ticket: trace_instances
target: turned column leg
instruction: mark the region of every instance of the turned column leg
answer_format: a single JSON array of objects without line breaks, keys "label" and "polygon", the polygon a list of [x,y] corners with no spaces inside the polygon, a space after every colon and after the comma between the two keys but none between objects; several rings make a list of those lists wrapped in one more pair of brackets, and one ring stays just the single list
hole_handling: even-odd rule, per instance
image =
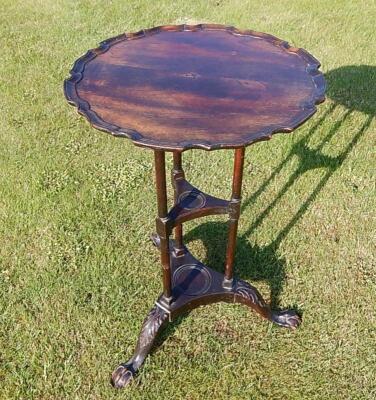
[{"label": "turned column leg", "polygon": [[[178,201],[178,181],[185,178],[184,172],[182,168],[182,153],[177,151],[173,153],[173,161],[172,178],[172,182],[174,190],[174,199],[175,205]],[[183,225],[180,223],[175,226],[175,243],[177,252],[184,252],[183,237]]]},{"label": "turned column leg", "polygon": [[[235,157],[231,199],[228,206],[223,208],[229,212],[229,227],[225,269],[224,275],[212,270],[195,259],[183,245],[181,224],[176,224],[174,248],[170,255],[169,240],[171,233],[171,222],[168,218],[165,161],[165,151],[155,150],[155,169],[158,205],[157,234],[152,239],[159,248],[161,253],[161,261],[163,269],[163,292],[143,323],[134,354],[128,362],[120,364],[112,375],[112,384],[118,388],[126,386],[133,378],[149,353],[158,334],[165,323],[180,314],[198,306],[220,301],[236,302],[244,304],[256,311],[260,315],[281,326],[292,328],[298,327],[301,318],[292,310],[275,311],[270,308],[256,288],[244,281],[233,278],[233,270],[238,223],[240,208],[241,190],[244,161],[244,148],[235,149]],[[184,180],[181,158],[181,152],[175,152],[172,176],[175,191],[174,196],[176,204],[178,202],[179,184],[180,179]],[[173,300],[172,293],[172,267],[175,272],[181,268],[186,269],[190,268],[187,275],[182,277],[175,288]],[[193,289],[188,286],[193,281]],[[184,250],[179,256],[179,249]]]},{"label": "turned column leg", "polygon": [[238,223],[240,210],[241,192],[243,172],[245,148],[240,148],[235,150],[235,154],[232,187],[232,192],[229,209],[230,218],[229,221],[229,227],[228,240],[226,254],[225,274],[224,281],[224,287],[229,289],[232,288],[233,282],[233,270],[237,235]]},{"label": "turned column leg", "polygon": [[164,223],[164,220],[167,216],[167,198],[166,183],[165,160],[165,151],[155,150],[155,166],[156,184],[158,207],[157,230],[159,238],[159,245],[161,256],[161,260],[163,272],[163,297],[160,301],[164,303],[164,306],[168,306],[172,301],[171,276],[170,256],[169,245],[169,234]]},{"label": "turned column leg", "polygon": [[298,314],[293,310],[271,310],[269,305],[265,302],[263,298],[256,288],[244,281],[237,279],[233,280],[233,271],[236,243],[238,225],[238,221],[240,214],[241,190],[244,165],[244,158],[245,148],[235,149],[234,171],[233,171],[232,194],[229,209],[230,218],[229,225],[228,241],[226,255],[225,275],[223,285],[225,289],[234,291],[234,301],[245,304],[256,311],[257,313],[278,325],[289,328],[295,328],[300,324],[301,320]]},{"label": "turned column leg", "polygon": [[157,228],[158,238],[156,240],[161,253],[161,260],[163,271],[163,295],[159,298],[158,302],[149,313],[143,323],[134,354],[128,362],[120,364],[118,368],[112,373],[112,383],[114,387],[121,388],[127,385],[133,378],[144,361],[151,349],[157,335],[164,324],[169,320],[170,308],[172,301],[171,274],[169,242],[169,232],[164,221],[167,215],[167,197],[166,184],[165,161],[165,152],[156,150],[155,153],[155,168],[158,208]]}]

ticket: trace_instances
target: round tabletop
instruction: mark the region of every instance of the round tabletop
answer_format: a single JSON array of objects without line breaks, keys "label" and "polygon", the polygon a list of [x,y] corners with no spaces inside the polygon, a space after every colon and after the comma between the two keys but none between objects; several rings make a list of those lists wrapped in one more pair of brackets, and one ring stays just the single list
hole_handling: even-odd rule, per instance
[{"label": "round tabletop", "polygon": [[94,127],[117,136],[127,137],[138,145],[155,149],[174,150],[185,150],[191,148],[214,149],[243,147],[260,140],[268,139],[276,132],[291,132],[316,112],[315,105],[324,101],[325,81],[319,69],[320,63],[305,50],[292,47],[286,42],[268,34],[219,25],[200,25],[192,26],[184,25],[158,27],[130,34],[126,33],[102,42],[98,48],[89,51],[75,62],[70,77],[65,81],[64,90],[69,103],[76,106],[79,113],[85,116]]}]

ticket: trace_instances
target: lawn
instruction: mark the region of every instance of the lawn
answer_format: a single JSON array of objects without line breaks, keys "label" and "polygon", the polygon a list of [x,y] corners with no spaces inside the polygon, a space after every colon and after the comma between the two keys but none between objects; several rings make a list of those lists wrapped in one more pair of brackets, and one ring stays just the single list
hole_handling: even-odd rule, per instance
[{"label": "lawn", "polygon": [[[243,0],[153,1],[2,0],[0,14],[1,50],[0,79],[0,399],[376,399],[376,153],[376,34],[375,30],[376,2],[372,1],[247,1]],[[161,290],[159,255],[147,237],[154,229],[156,202],[153,183],[153,153],[93,129],[65,101],[62,83],[75,59],[102,40],[122,32],[169,23],[193,22],[223,23],[270,33],[308,50],[320,60],[328,83],[327,101],[319,107],[317,115],[291,135],[280,134],[246,149],[242,216],[240,220],[236,270],[239,276],[254,284],[276,307],[295,307],[304,315],[301,327],[295,332],[273,326],[245,307],[226,303],[199,308],[168,326],[133,384],[123,391],[114,390],[108,382],[113,368],[132,354],[142,321]],[[190,151],[183,154],[188,180],[210,194],[229,197],[231,187],[232,151]],[[194,254],[214,268],[222,269],[227,218],[216,216],[186,224],[186,241]]]}]

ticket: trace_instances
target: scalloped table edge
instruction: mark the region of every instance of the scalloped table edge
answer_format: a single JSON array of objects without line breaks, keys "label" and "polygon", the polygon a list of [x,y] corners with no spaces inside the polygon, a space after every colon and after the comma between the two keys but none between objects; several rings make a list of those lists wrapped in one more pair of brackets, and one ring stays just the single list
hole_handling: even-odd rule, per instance
[{"label": "scalloped table edge", "polygon": [[[304,49],[291,46],[287,42],[272,35],[251,30],[241,30],[231,26],[216,24],[207,24],[189,25],[183,24],[181,25],[167,25],[144,29],[134,33],[124,33],[101,42],[97,48],[89,50],[82,56],[76,60],[70,72],[71,76],[64,81],[64,93],[69,103],[77,108],[78,113],[84,116],[94,128],[111,134],[117,137],[124,137],[132,140],[135,145],[155,149],[162,149],[168,151],[183,151],[195,148],[209,150],[245,147],[257,141],[268,140],[276,133],[289,133],[301,125],[316,112],[316,105],[322,103],[325,99],[326,83],[323,74],[319,69],[321,65],[319,61]],[[91,109],[89,103],[78,96],[76,86],[82,78],[85,65],[99,55],[105,52],[113,45],[124,40],[134,40],[166,31],[178,32],[183,31],[198,31],[201,30],[221,30],[237,36],[251,36],[266,40],[284,49],[301,57],[306,64],[306,70],[311,78],[316,89],[310,100],[305,103],[300,114],[284,126],[270,126],[266,130],[251,134],[240,142],[224,143],[211,143],[200,139],[194,143],[190,142],[164,143],[160,141],[156,142],[146,138],[139,132],[133,129],[123,128],[107,122]]]}]

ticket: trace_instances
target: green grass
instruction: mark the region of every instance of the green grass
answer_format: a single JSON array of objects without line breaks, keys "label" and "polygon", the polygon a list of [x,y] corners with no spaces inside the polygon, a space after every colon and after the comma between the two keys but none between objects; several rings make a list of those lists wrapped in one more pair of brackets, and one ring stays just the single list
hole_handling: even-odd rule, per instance
[{"label": "green grass", "polygon": [[[0,78],[0,399],[376,399],[376,335],[375,166],[376,6],[374,1],[217,1],[101,1],[3,0],[0,12],[1,47]],[[189,20],[229,24],[269,32],[307,50],[321,60],[328,80],[328,99],[310,121],[291,135],[281,134],[247,149],[242,217],[240,221],[236,266],[238,274],[256,285],[265,297],[280,307],[295,306],[303,313],[303,325],[296,332],[280,329],[263,320],[243,306],[220,304],[197,309],[168,328],[131,388],[117,392],[108,384],[112,368],[132,354],[142,320],[162,289],[158,252],[148,242],[148,234],[153,231],[156,203],[153,185],[153,153],[133,146],[128,140],[115,139],[92,128],[67,105],[61,86],[74,59],[105,38],[146,27]],[[184,153],[187,176],[197,186],[214,195],[229,196],[232,167],[232,151],[205,152],[196,150]],[[195,254],[215,268],[222,268],[226,218],[215,217],[186,224],[187,241]]]}]

